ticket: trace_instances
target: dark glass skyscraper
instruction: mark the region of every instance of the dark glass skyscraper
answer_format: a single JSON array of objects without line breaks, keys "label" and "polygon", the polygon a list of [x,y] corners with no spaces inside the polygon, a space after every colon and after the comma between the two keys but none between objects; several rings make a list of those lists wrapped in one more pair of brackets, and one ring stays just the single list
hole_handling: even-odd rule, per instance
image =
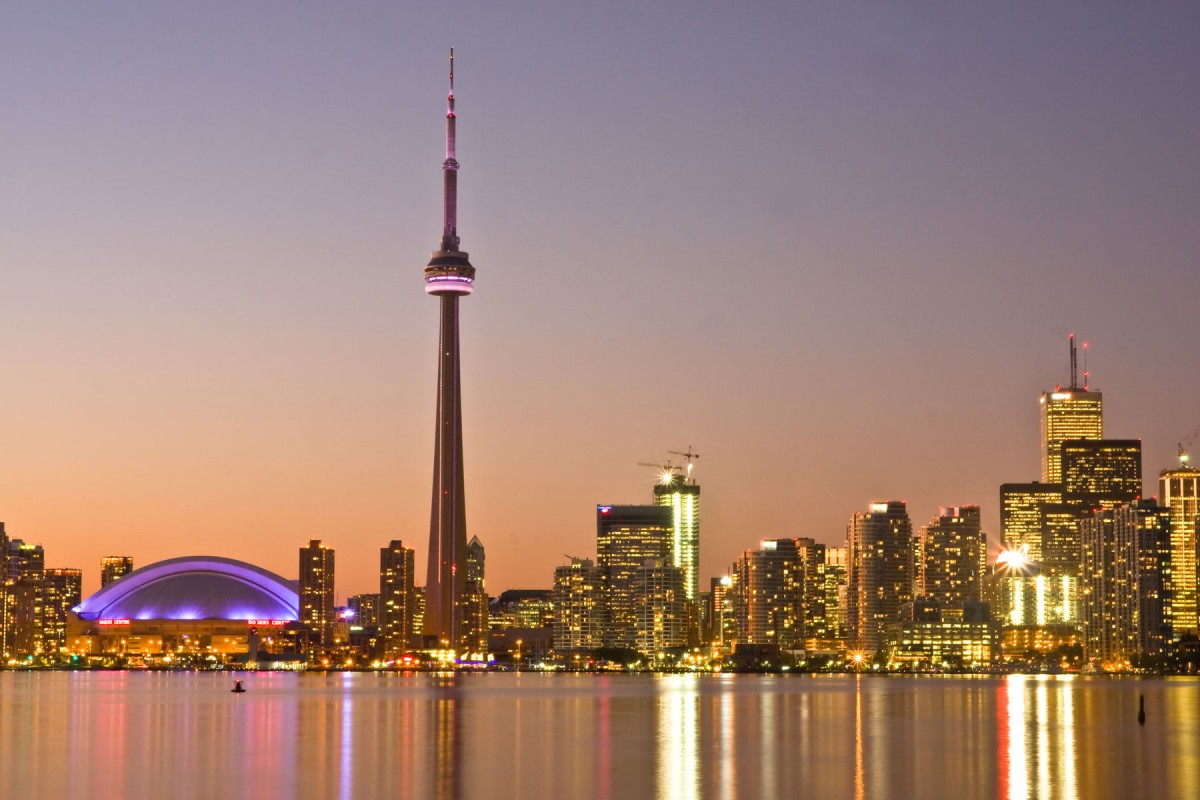
[{"label": "dark glass skyscraper", "polygon": [[441,243],[424,270],[426,292],[440,300],[440,340],[431,519],[423,627],[424,635],[447,647],[459,647],[462,639],[461,603],[466,584],[467,539],[466,534],[458,318],[458,299],[472,292],[475,269],[470,263],[466,252],[461,251],[456,218],[457,174],[453,80],[453,50],[450,52],[450,86],[446,119],[446,156],[443,164],[444,186],[444,224]]}]

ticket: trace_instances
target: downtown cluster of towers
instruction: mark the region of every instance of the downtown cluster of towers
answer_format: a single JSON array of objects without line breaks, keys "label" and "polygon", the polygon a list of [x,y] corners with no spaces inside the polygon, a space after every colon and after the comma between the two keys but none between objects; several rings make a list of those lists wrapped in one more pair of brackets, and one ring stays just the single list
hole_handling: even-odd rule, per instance
[{"label": "downtown cluster of towers", "polygon": [[1197,536],[1200,523],[1200,471],[1190,468],[1182,446],[1179,466],[1160,471],[1157,497],[1144,498],[1141,440],[1104,438],[1102,394],[1078,380],[1074,335],[1070,336],[1071,381],[1040,396],[1041,474],[1039,481],[1002,484],[1000,494],[1002,551],[991,565],[979,506],[945,507],[917,530],[902,501],[874,502],[850,518],[843,546],[829,546],[808,538],[763,539],[700,593],[693,577],[699,546],[699,486],[669,471],[655,491],[655,506],[599,506],[597,513],[597,560],[575,558],[554,573],[553,648],[565,664],[599,648],[632,649],[646,659],[673,664],[702,648],[705,660],[721,656],[750,665],[820,657],[918,668],[981,667],[1002,660],[1058,667],[1086,662],[1103,670],[1166,665],[1168,655],[1197,660]]}]

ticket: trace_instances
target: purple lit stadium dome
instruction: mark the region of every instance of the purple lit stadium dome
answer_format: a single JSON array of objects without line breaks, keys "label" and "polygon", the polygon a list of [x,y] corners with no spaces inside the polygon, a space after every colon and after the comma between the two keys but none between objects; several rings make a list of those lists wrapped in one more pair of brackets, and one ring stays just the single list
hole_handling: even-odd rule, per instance
[{"label": "purple lit stadium dome", "polygon": [[271,572],[238,560],[208,556],[194,556],[164,560],[135,570],[106,586],[75,607],[74,611],[84,620],[247,620],[251,619],[298,620],[299,601],[297,584]]}]

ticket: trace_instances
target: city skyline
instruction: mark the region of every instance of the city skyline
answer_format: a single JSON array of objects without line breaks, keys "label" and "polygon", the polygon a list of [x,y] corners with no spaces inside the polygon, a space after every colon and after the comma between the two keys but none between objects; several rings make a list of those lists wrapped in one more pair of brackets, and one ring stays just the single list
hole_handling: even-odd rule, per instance
[{"label": "city skyline", "polygon": [[872,22],[851,9],[707,15],[680,28],[671,12],[651,9],[631,32],[617,10],[592,9],[572,17],[483,11],[448,43],[433,35],[442,13],[401,25],[396,12],[304,10],[282,18],[277,6],[220,14],[120,6],[71,18],[20,8],[0,40],[15,120],[8,147],[14,192],[0,203],[11,262],[23,267],[7,294],[9,386],[0,404],[9,457],[0,476],[0,515],[14,536],[46,546],[52,566],[84,569],[85,595],[97,589],[99,557],[120,553],[140,564],[196,553],[237,556],[290,576],[297,544],[318,537],[339,551],[339,598],[377,583],[376,548],[394,539],[421,543],[427,516],[431,310],[399,265],[416,263],[434,223],[438,187],[428,175],[444,47],[453,43],[470,66],[472,180],[461,196],[475,244],[488,254],[487,292],[474,305],[463,354],[471,531],[488,545],[489,587],[547,586],[560,552],[589,553],[596,502],[650,503],[653,481],[635,463],[693,441],[705,456],[696,477],[706,488],[700,585],[760,538],[794,536],[839,544],[849,515],[874,500],[906,499],[913,520],[928,520],[940,506],[980,505],[992,548],[999,538],[996,486],[1038,478],[1038,394],[1068,381],[1064,339],[1073,330],[1090,343],[1092,382],[1105,393],[1106,436],[1143,440],[1143,491],[1175,463],[1174,446],[1199,424],[1189,322],[1199,290],[1195,133],[1196,11],[1099,11],[1087,17],[1041,8],[1036,35],[1020,10],[885,11]]}]

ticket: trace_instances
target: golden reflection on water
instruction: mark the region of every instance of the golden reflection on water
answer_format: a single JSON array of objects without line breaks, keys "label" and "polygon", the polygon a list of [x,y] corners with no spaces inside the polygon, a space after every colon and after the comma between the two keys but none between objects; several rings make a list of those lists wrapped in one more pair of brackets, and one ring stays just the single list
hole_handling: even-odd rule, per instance
[{"label": "golden reflection on water", "polygon": [[1005,681],[1006,716],[1001,722],[1005,732],[1003,758],[1007,766],[1004,796],[1007,800],[1026,800],[1031,797],[1073,800],[1078,797],[1074,703],[1075,685],[1071,676],[1033,676],[1011,675]]},{"label": "golden reflection on water", "polygon": [[700,796],[698,761],[699,731],[697,723],[698,699],[696,688],[697,675],[671,675],[661,679],[661,693],[658,699],[657,742],[658,750],[657,797],[684,800],[697,800]]},{"label": "golden reflection on water", "polygon": [[[0,797],[107,797],[472,798],[740,798],[811,797],[900,798],[985,797],[1085,800],[1107,797],[1194,797],[1200,778],[1200,680],[1033,677],[716,676],[414,675],[246,675],[247,694],[231,695],[227,674],[0,673]],[[1147,723],[1136,724],[1138,696],[1146,695]]]}]

